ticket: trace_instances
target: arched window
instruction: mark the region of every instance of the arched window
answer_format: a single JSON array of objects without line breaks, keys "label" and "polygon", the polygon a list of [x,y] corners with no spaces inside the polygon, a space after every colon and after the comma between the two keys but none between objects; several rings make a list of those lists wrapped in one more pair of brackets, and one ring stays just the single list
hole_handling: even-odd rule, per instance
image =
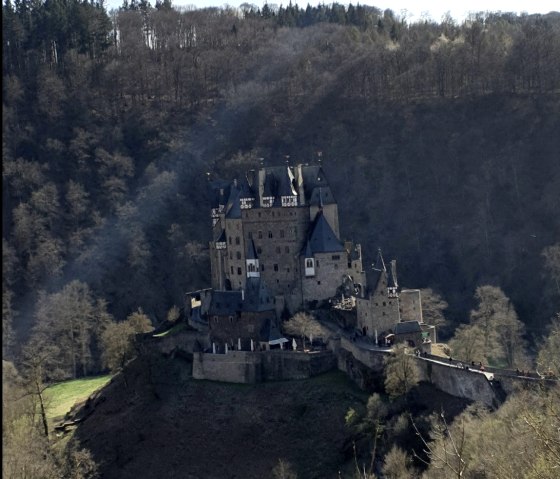
[{"label": "arched window", "polygon": [[250,263],[248,266],[248,271],[250,272],[254,272],[256,271],[255,266],[253,263]]},{"label": "arched window", "polygon": [[307,259],[306,262],[306,267],[309,268],[313,268],[313,259]]}]

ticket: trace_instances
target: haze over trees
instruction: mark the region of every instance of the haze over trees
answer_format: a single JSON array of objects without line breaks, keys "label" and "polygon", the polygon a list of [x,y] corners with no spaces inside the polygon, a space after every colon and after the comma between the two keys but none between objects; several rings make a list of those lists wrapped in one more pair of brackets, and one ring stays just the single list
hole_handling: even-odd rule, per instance
[{"label": "haze over trees", "polygon": [[[140,308],[154,326],[165,319],[172,305],[182,305],[184,292],[209,284],[207,243],[210,238],[206,178],[239,176],[264,157],[266,164],[318,161],[319,156],[339,204],[342,236],[361,242],[367,265],[380,246],[387,256],[398,259],[402,284],[423,288],[428,322],[445,323],[443,339],[453,336],[462,359],[493,360],[511,368],[525,361],[525,344],[539,348],[538,365],[557,372],[557,320],[547,329],[560,310],[560,194],[560,100],[560,15],[476,14],[460,24],[451,19],[410,23],[390,10],[339,4],[302,8],[295,5],[192,10],[173,8],[170,2],[125,2],[120,10],[108,13],[100,2],[5,0],[2,9],[3,136],[2,275],[3,358],[14,359],[28,383],[35,377],[35,397],[50,380],[80,376],[122,367],[130,357],[130,315]],[[34,450],[50,469],[52,457],[34,431],[30,444],[14,422],[9,450]],[[396,448],[386,460],[387,475],[403,455]],[[30,425],[29,414],[17,412],[22,422]]]}]

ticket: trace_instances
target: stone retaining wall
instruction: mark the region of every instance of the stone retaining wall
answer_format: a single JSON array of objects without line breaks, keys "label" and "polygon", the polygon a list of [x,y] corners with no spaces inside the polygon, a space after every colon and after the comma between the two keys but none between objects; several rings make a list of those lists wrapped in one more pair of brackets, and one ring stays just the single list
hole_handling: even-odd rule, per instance
[{"label": "stone retaining wall", "polygon": [[232,351],[227,354],[215,354],[198,352],[193,354],[193,378],[202,379],[250,384],[265,381],[304,379],[323,373],[336,367],[336,358],[330,351],[312,352],[308,353],[289,351],[275,350],[271,351],[254,352],[244,351]]}]

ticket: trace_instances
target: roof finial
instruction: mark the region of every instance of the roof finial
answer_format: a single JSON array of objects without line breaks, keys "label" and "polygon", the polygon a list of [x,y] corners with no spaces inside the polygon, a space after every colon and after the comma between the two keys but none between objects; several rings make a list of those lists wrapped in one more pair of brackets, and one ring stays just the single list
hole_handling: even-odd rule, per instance
[{"label": "roof finial", "polygon": [[286,165],[289,166],[289,163],[290,155],[285,155],[285,160],[286,158],[285,162],[286,160]]},{"label": "roof finial", "polygon": [[320,166],[322,163],[322,158],[323,152],[321,151],[317,151],[318,162]]},{"label": "roof finial", "polygon": [[259,161],[259,165],[261,169],[264,168],[264,159],[263,157],[259,157],[258,159]]},{"label": "roof finial", "polygon": [[319,205],[321,210],[322,210],[324,206],[323,202],[322,193],[322,189],[323,188],[319,187]]}]

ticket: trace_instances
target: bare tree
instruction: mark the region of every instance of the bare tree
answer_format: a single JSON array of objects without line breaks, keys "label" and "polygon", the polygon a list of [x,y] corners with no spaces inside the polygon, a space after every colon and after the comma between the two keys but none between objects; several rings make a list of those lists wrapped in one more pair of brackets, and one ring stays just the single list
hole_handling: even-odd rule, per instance
[{"label": "bare tree", "polygon": [[388,394],[393,397],[397,397],[405,395],[419,382],[419,373],[415,358],[411,355],[407,353],[407,349],[402,345],[397,345],[392,353],[386,358],[385,375],[385,388]]},{"label": "bare tree", "polygon": [[309,313],[299,312],[294,315],[291,319],[284,323],[283,328],[286,333],[293,335],[297,335],[301,337],[303,350],[305,348],[305,338],[310,339],[313,335],[318,336],[322,331],[320,325]]},{"label": "bare tree", "polygon": [[273,468],[272,473],[274,479],[297,479],[297,474],[293,470],[293,466],[287,461],[279,458],[277,465]]},{"label": "bare tree", "polygon": [[537,366],[540,370],[540,372],[549,375],[560,377],[560,313],[558,313],[552,321],[549,334],[540,348],[537,357]]}]

